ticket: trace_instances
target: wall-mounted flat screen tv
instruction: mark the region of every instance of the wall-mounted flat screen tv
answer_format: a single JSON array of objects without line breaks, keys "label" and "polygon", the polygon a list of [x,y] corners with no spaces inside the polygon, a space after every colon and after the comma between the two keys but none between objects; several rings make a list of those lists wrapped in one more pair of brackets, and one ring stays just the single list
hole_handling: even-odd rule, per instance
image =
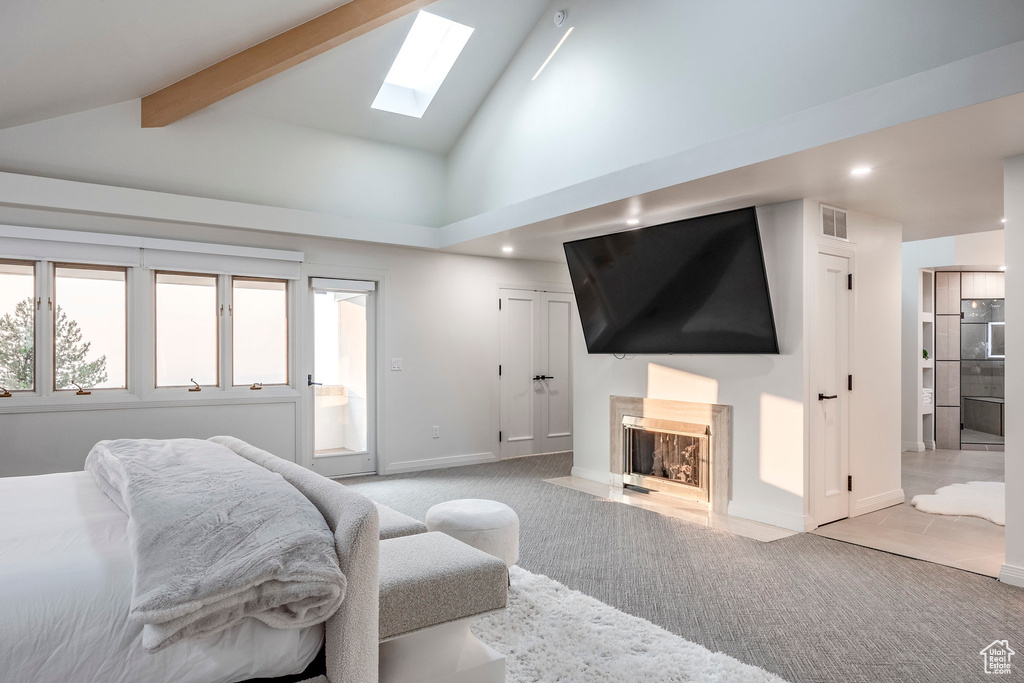
[{"label": "wall-mounted flat screen tv", "polygon": [[741,209],[565,243],[564,247],[588,351],[593,354],[777,354],[779,350],[755,207]]}]

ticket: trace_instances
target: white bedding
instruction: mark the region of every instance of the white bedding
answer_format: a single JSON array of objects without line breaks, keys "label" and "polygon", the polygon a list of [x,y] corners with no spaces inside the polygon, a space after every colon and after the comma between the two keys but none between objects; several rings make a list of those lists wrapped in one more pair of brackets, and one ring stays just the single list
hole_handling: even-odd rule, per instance
[{"label": "white bedding", "polygon": [[323,625],[303,629],[277,630],[251,619],[237,627],[203,639],[181,641],[150,655],[141,644],[142,626],[128,620],[133,568],[127,544],[127,517],[102,493],[88,471],[28,477],[0,478],[0,681],[31,681],[35,683],[136,683],[223,683],[299,673],[313,660],[323,641]]}]

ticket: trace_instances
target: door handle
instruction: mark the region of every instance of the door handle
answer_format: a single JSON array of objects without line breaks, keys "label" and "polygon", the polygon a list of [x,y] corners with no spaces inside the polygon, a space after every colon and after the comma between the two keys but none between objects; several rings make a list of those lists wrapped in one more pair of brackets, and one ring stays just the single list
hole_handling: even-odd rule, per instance
[{"label": "door handle", "polygon": [[825,395],[821,393],[818,394],[818,399],[819,401],[835,399],[839,396],[835,395]]},{"label": "door handle", "polygon": [[307,376],[307,386],[322,386],[322,383],[314,382],[312,379],[312,375],[310,374],[308,375]]},{"label": "door handle", "polygon": [[554,376],[538,375],[534,377],[533,378],[534,381],[550,379],[554,379]]}]

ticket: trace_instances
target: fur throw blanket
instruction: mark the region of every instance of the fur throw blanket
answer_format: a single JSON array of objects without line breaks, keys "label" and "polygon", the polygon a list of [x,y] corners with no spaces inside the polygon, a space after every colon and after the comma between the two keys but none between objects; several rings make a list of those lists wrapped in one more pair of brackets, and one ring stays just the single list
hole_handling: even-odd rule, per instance
[{"label": "fur throw blanket", "polygon": [[227,629],[247,618],[255,618],[275,628],[302,628],[325,621],[337,610],[345,596],[346,580],[339,567],[333,535],[319,511],[283,477],[241,457],[223,445],[196,439],[148,440],[99,441],[90,452],[85,463],[102,490],[129,516],[128,537],[134,568],[130,618],[143,624],[143,646],[155,652],[183,638],[201,637]]}]

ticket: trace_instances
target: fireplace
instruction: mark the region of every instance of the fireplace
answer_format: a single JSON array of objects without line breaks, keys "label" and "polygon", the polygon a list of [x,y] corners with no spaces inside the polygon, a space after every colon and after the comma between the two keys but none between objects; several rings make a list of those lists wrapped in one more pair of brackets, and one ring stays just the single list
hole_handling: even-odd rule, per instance
[{"label": "fireplace", "polygon": [[705,503],[709,503],[709,460],[711,435],[709,426],[676,421],[627,415],[622,418],[623,439],[623,484],[666,492]]},{"label": "fireplace", "polygon": [[730,477],[731,449],[731,407],[726,405],[634,397],[610,396],[610,474],[612,482],[620,486],[639,487],[675,497],[713,512],[726,515],[731,495]]}]

